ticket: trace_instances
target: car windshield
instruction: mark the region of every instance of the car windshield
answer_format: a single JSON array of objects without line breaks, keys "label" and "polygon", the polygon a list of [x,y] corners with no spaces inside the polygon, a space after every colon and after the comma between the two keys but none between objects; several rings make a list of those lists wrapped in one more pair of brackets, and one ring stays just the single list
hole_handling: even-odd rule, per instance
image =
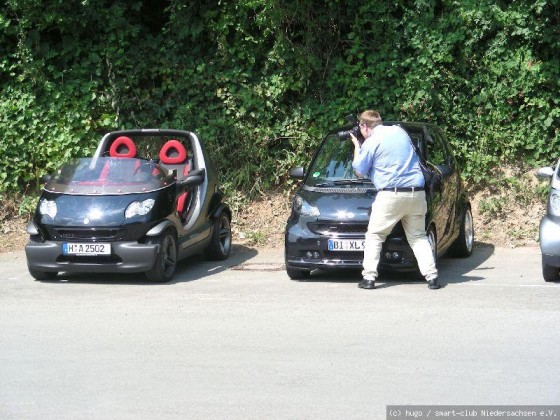
[{"label": "car windshield", "polygon": [[164,169],[153,161],[133,158],[121,158],[101,157],[99,158],[85,158],[75,159],[64,165],[54,174],[45,186],[45,190],[58,193],[86,195],[95,195],[106,194],[111,195],[141,193],[149,192],[163,188],[175,182],[174,178]]},{"label": "car windshield", "polygon": [[354,146],[352,142],[348,139],[341,139],[336,135],[329,135],[322,144],[309,170],[306,185],[314,187],[340,185],[367,184],[371,183],[370,178],[358,178],[355,174],[352,166]]}]

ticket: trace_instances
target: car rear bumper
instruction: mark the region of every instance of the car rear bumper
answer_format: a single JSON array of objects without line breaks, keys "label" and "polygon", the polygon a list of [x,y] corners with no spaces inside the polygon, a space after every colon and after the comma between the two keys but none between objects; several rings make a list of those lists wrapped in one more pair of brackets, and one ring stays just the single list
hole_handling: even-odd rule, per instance
[{"label": "car rear bumper", "polygon": [[111,242],[111,256],[64,256],[62,250],[62,242],[54,241],[47,241],[43,243],[29,243],[25,248],[29,268],[34,270],[48,272],[101,273],[122,273],[145,272],[152,268],[158,249],[158,244],[141,244],[135,241]]}]

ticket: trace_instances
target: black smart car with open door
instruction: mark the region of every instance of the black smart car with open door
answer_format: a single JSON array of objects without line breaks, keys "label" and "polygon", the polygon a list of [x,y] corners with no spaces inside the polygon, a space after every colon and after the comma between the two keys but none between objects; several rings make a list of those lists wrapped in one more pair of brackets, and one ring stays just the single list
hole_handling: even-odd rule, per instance
[{"label": "black smart car with open door", "polygon": [[[307,170],[301,167],[291,170],[291,177],[303,181],[295,193],[292,211],[287,223],[285,233],[285,263],[288,276],[293,279],[306,279],[314,269],[362,268],[365,235],[370,217],[372,204],[375,199],[377,192],[370,180],[357,178],[352,168],[353,144],[344,133],[351,127],[347,126],[331,131],[321,143]],[[385,126],[397,124],[404,128],[426,159],[428,164],[442,174],[442,189],[428,199],[428,213],[426,219],[427,233],[435,259],[449,251],[455,256],[466,257],[472,253],[474,234],[472,214],[469,200],[461,179],[459,166],[442,130],[435,125],[423,123],[395,122],[384,122]],[[398,223],[383,245],[379,269],[389,271],[408,271],[417,269],[417,263],[405,236],[402,224]]]},{"label": "black smart car with open door", "polygon": [[140,129],[111,132],[103,137],[93,157],[76,159],[65,164],[53,174],[48,176],[35,213],[27,228],[31,239],[25,248],[29,270],[34,279],[53,280],[59,272],[90,273],[123,273],[144,272],[150,281],[168,281],[172,278],[179,260],[203,252],[208,258],[221,260],[229,256],[231,249],[231,211],[223,201],[223,195],[219,188],[217,174],[199,138],[193,132],[165,129]]}]

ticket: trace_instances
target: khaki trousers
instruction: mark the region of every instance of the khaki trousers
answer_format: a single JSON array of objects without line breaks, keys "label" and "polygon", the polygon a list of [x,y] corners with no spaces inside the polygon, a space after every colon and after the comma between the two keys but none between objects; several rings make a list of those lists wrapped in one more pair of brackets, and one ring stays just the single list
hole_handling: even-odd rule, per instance
[{"label": "khaki trousers", "polygon": [[372,211],[366,235],[362,275],[364,279],[375,280],[378,275],[377,269],[383,243],[398,221],[401,221],[408,241],[418,262],[419,270],[427,280],[431,280],[438,275],[430,244],[427,237],[425,227],[425,218],[427,210],[426,196],[424,191],[399,192],[389,191],[379,191],[372,206]]}]

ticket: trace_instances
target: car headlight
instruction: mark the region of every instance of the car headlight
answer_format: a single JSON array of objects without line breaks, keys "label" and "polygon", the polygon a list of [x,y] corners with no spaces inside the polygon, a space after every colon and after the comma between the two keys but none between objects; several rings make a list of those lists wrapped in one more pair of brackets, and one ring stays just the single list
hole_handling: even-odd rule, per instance
[{"label": "car headlight", "polygon": [[552,192],[550,195],[549,204],[549,211],[552,216],[560,216],[560,194],[556,192]]},{"label": "car headlight", "polygon": [[309,216],[316,217],[320,216],[320,212],[318,208],[309,204],[309,203],[300,196],[296,196],[294,203],[294,207],[295,211],[301,215],[305,216]]},{"label": "car headlight", "polygon": [[136,201],[131,203],[127,208],[125,212],[125,218],[131,218],[138,215],[142,216],[145,215],[153,208],[155,201],[154,199],[148,199],[143,201]]},{"label": "car headlight", "polygon": [[42,199],[39,204],[39,211],[41,215],[47,215],[53,218],[56,216],[57,212],[57,207],[56,202],[52,200]]}]

